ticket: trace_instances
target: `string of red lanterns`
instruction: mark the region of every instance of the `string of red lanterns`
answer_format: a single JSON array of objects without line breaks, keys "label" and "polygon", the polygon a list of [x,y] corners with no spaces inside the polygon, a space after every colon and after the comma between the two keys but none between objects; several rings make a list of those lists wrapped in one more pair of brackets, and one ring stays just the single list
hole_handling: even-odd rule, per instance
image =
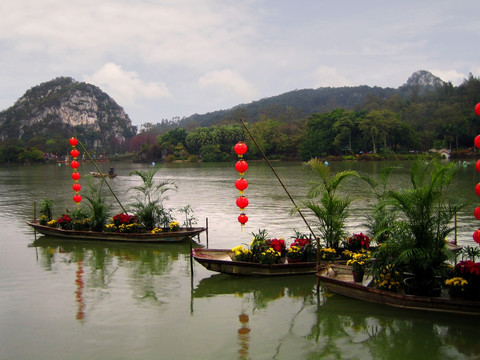
[{"label": "string of red lanterns", "polygon": [[243,159],[243,155],[245,154],[248,149],[246,144],[240,141],[235,145],[234,150],[237,155],[239,159],[235,165],[235,169],[239,172],[240,177],[235,183],[235,187],[239,190],[240,196],[236,200],[236,204],[242,212],[238,217],[238,221],[242,224],[242,228],[249,218],[245,215],[244,210],[248,205],[249,203],[248,199],[243,195],[244,190],[248,187],[248,182],[242,177],[248,168],[248,163]]},{"label": "string of red lanterns", "polygon": [[[476,243],[480,245],[480,229],[476,229],[473,234],[473,238]],[[477,135],[475,139],[474,140],[474,144],[479,150],[480,148],[480,135]],[[477,207],[474,211],[474,215],[476,219],[480,220],[480,207]],[[480,101],[475,107],[475,111],[476,115],[480,117]],[[480,183],[478,183],[475,187],[475,192],[480,198]],[[476,171],[480,173],[480,160],[478,160],[475,165]]]},{"label": "string of red lanterns", "polygon": [[80,153],[76,148],[77,143],[78,145],[78,140],[74,137],[73,137],[69,139],[70,146],[71,145],[72,146],[72,150],[70,151],[70,155],[71,155],[73,159],[70,163],[70,165],[74,172],[72,174],[72,178],[74,181],[74,185],[73,183],[72,188],[75,192],[75,194],[73,197],[74,203],[75,201],[78,205],[80,203],[82,199],[81,195],[79,195],[79,191],[81,190],[81,185],[77,181],[81,178],[80,174],[77,170],[79,166],[79,164],[77,160],[76,160]]}]

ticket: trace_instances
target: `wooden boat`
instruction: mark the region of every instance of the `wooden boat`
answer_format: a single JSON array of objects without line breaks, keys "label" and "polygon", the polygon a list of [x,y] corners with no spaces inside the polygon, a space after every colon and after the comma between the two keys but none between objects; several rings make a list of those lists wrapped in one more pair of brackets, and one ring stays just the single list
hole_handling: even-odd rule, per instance
[{"label": "wooden boat", "polygon": [[192,255],[195,260],[209,270],[227,274],[256,276],[261,275],[273,276],[284,275],[291,275],[314,274],[318,271],[315,262],[282,263],[278,264],[263,264],[248,262],[237,261],[233,260],[233,252],[229,249],[212,249],[196,248],[192,250]]},{"label": "wooden boat", "polygon": [[368,302],[383,304],[390,306],[409,309],[445,313],[480,316],[480,301],[473,301],[452,299],[446,296],[434,297],[407,295],[401,292],[396,293],[371,287],[371,278],[364,279],[363,283],[354,283],[351,267],[343,266],[330,265],[317,274],[318,279],[329,292]]},{"label": "wooden boat", "polygon": [[89,176],[90,175],[94,177],[103,177],[114,178],[118,175],[115,173],[111,174],[107,173],[91,172],[89,172]]},{"label": "wooden boat", "polygon": [[131,233],[109,232],[79,231],[81,230],[68,230],[41,225],[36,220],[31,222],[27,222],[27,224],[43,235],[70,239],[75,240],[79,239],[84,240],[118,241],[131,242],[177,242],[192,238],[207,230],[207,228],[201,227],[181,228],[177,231],[166,231],[158,233],[144,232],[146,233]]}]

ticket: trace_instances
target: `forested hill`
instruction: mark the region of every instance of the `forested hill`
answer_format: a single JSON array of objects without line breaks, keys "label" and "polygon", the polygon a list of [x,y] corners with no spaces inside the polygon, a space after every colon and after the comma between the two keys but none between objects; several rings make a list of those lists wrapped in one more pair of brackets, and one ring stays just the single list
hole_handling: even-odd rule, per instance
[{"label": "forested hill", "polygon": [[421,70],[412,74],[405,83],[397,89],[365,86],[345,87],[326,87],[315,89],[308,89],[296,90],[244,104],[238,105],[230,109],[216,111],[204,114],[195,114],[180,120],[180,127],[190,129],[198,127],[205,127],[227,123],[236,119],[241,118],[255,122],[263,116],[277,118],[288,117],[297,119],[307,117],[312,114],[328,112],[338,108],[349,110],[359,110],[365,105],[367,98],[374,98],[382,100],[388,99],[393,95],[397,94],[403,97],[410,96],[414,93],[424,94],[428,91],[432,91],[445,85],[444,81],[425,70]]}]

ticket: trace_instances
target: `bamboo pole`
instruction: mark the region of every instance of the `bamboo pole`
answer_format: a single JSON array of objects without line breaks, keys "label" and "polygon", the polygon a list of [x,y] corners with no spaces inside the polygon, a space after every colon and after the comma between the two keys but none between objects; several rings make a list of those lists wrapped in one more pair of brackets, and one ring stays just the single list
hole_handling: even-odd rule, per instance
[{"label": "bamboo pole", "polygon": [[[293,204],[297,210],[309,230],[315,239],[317,239],[313,231],[305,218],[303,214],[296,204],[294,200],[281,179],[264,153],[260,147],[251,133],[242,119],[240,119],[240,121],[250,137],[260,152],[263,158],[267,163],[274,174],[278,180],[288,196],[290,200]],[[319,248],[318,243],[318,239],[317,242],[317,249]]]},{"label": "bamboo pole", "polygon": [[[77,138],[78,142],[85,154],[87,154],[88,158],[91,160],[99,174],[102,175],[102,173],[94,159],[92,157],[86,149],[82,142]],[[118,203],[122,209],[124,213],[127,213],[126,209],[125,209],[116,195],[110,185],[107,181],[105,176],[101,176],[101,177]]]}]

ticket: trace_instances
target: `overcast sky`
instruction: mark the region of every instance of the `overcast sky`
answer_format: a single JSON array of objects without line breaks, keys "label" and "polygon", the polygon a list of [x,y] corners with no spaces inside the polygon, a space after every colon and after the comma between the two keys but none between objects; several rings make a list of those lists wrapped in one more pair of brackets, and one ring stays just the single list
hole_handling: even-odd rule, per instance
[{"label": "overcast sky", "polygon": [[404,84],[410,75],[417,70],[427,70],[444,80],[459,86],[470,73],[477,77],[480,73],[480,0],[387,1],[365,0],[344,1],[339,0],[96,0],[1,0],[0,5],[0,111],[8,108],[31,87],[63,75],[96,85],[109,94],[127,113],[135,125],[219,110],[297,89],[364,85],[396,88]]}]

